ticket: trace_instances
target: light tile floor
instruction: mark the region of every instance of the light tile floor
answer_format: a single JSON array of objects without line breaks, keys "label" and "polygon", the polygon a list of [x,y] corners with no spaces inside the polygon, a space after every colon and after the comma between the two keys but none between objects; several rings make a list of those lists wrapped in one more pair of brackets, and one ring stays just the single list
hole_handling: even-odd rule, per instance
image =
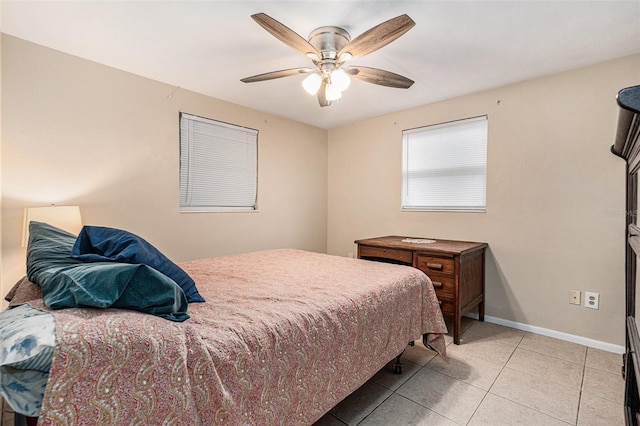
[{"label": "light tile floor", "polygon": [[[339,426],[412,425],[447,426],[464,425],[473,426],[528,425],[535,426],[586,425],[609,426],[624,425],[623,408],[624,383],[620,373],[623,356],[490,323],[465,319],[461,345],[453,345],[451,337],[447,336],[448,362],[420,344],[407,348],[402,357],[404,372],[400,375],[394,375],[391,362],[360,388],[336,406],[313,426]],[[7,404],[0,398],[2,406],[0,426],[13,425],[13,414]]]},{"label": "light tile floor", "polygon": [[621,376],[622,355],[615,354],[552,338],[493,324],[465,318],[461,345],[453,345],[451,337],[447,336],[448,362],[420,344],[406,349],[402,357],[404,371],[402,375],[395,375],[392,369],[393,361],[318,421],[313,426],[438,425],[467,425],[472,426],[529,425],[534,426],[587,425],[610,426],[624,425],[623,395],[624,381]]}]

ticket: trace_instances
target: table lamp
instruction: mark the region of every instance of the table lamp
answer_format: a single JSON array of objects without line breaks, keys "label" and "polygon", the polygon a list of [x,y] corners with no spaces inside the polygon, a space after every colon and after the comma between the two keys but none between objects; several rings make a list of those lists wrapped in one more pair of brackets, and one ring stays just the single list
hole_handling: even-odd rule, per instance
[{"label": "table lamp", "polygon": [[22,247],[27,246],[29,237],[29,222],[36,221],[46,223],[74,234],[78,234],[82,227],[81,215],[79,206],[53,206],[41,207],[25,208],[24,217],[23,228]]}]

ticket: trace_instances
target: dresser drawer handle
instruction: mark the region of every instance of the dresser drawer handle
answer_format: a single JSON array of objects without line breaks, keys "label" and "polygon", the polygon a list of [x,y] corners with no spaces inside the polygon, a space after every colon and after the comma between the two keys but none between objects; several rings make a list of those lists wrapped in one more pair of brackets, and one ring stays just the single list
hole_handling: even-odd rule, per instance
[{"label": "dresser drawer handle", "polygon": [[432,281],[432,284],[434,288],[441,288],[443,287],[443,283],[442,282]]},{"label": "dresser drawer handle", "polygon": [[443,268],[443,264],[441,263],[427,263],[427,268],[437,270],[442,270]]}]

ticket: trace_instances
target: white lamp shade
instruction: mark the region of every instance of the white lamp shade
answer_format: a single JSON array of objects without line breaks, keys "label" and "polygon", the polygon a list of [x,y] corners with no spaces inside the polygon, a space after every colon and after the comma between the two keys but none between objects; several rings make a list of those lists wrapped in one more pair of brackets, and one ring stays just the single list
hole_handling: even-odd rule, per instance
[{"label": "white lamp shade", "polygon": [[315,95],[318,91],[322,83],[322,79],[319,74],[314,73],[305,78],[302,82],[303,88],[311,95]]},{"label": "white lamp shade", "polygon": [[341,92],[345,90],[349,87],[350,83],[350,78],[343,69],[340,68],[335,70],[331,73],[331,84],[337,88]]},{"label": "white lamp shade", "polygon": [[43,222],[74,234],[78,234],[82,227],[81,215],[79,206],[50,206],[46,207],[25,208],[23,227],[23,231],[22,246],[24,247],[28,244],[29,234],[29,223],[32,221]]}]

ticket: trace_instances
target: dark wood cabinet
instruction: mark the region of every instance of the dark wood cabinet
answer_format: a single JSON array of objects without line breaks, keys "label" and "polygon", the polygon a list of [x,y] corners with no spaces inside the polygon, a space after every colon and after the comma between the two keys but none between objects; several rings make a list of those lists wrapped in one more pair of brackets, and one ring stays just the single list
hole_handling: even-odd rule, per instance
[{"label": "dark wood cabinet", "polygon": [[640,425],[640,336],[638,332],[639,319],[637,313],[637,305],[639,293],[637,287],[638,256],[640,256],[640,223],[638,217],[638,199],[640,195],[639,175],[640,171],[640,85],[621,90],[618,94],[617,101],[620,108],[614,144],[611,148],[612,152],[626,161],[626,220],[624,232],[625,237],[626,291],[626,348],[624,358],[623,375],[625,379],[625,425]]},{"label": "dark wood cabinet", "polygon": [[461,318],[463,313],[469,312],[477,307],[480,321],[484,321],[485,267],[485,252],[488,245],[485,243],[448,240],[435,240],[419,238],[395,236],[381,237],[357,240],[358,258],[408,265],[421,270],[431,279],[444,316],[453,318],[453,335],[455,344],[460,344]]}]

